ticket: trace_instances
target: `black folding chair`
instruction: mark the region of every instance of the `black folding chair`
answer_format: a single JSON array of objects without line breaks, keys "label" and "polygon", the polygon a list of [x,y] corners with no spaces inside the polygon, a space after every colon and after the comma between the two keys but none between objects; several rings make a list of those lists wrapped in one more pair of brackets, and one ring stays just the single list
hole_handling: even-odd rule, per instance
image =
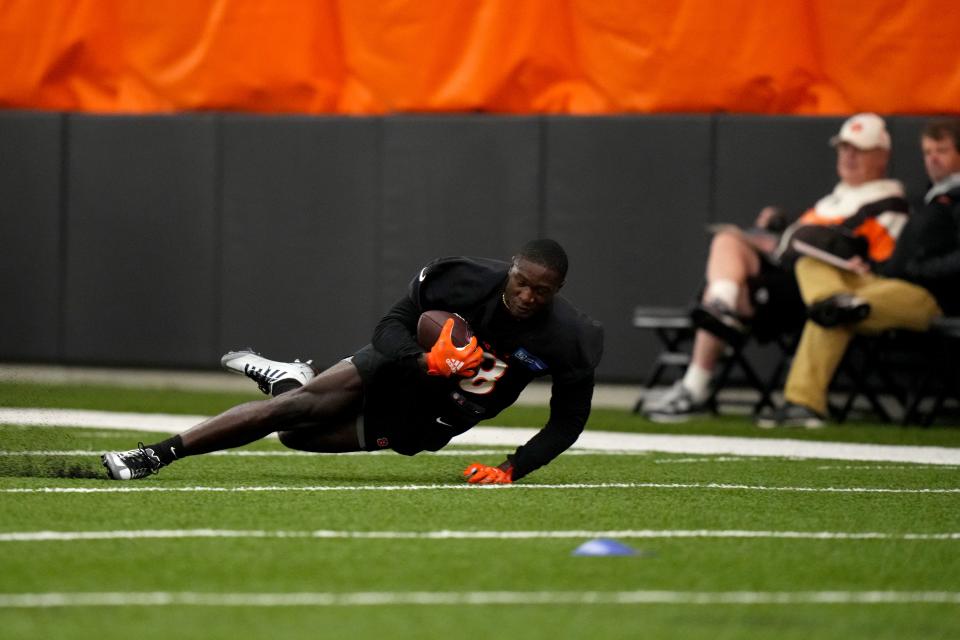
[{"label": "black folding chair", "polygon": [[[648,391],[657,385],[666,374],[672,370],[682,373],[690,363],[690,349],[696,330],[690,318],[690,309],[683,307],[655,307],[639,306],[634,309],[633,326],[639,329],[652,330],[660,341],[662,349],[653,363],[644,383],[644,392],[633,407],[635,413],[640,411]],[[728,346],[720,363],[707,403],[716,414],[718,393],[726,387],[734,371],[742,373],[747,384],[760,395],[752,411],[757,415],[764,407],[773,407],[772,394],[780,386],[783,375],[796,345],[798,334],[794,331],[773,336],[769,341],[778,347],[778,358],[772,374],[765,381],[746,357],[745,349],[754,339],[749,335],[739,344]]]}]

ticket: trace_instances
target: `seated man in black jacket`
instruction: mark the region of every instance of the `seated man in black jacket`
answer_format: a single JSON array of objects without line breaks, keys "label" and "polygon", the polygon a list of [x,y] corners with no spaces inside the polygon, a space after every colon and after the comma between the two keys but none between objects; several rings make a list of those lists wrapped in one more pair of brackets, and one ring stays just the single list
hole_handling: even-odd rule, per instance
[{"label": "seated man in black jacket", "polygon": [[[316,376],[307,363],[283,363],[267,360],[252,352],[232,352],[223,357],[224,367],[252,378],[274,398],[240,405],[165,441],[127,451],[103,454],[103,463],[112,479],[123,480],[145,477],[181,458],[244,445],[276,432],[284,445],[301,450],[330,453],[390,449],[406,455],[441,449],[454,437],[511,405],[532,379],[552,375],[551,415],[544,428],[497,467],[474,463],[464,473],[472,483],[509,483],[548,463],[576,442],[590,414],[595,370],[602,354],[602,328],[558,294],[567,273],[567,255],[553,240],[537,240],[527,243],[510,262],[473,258],[443,258],[426,265],[411,281],[408,293],[388,311],[375,329],[371,344]],[[475,336],[467,348],[456,349],[441,337],[429,352],[417,343],[417,322],[422,311],[439,310],[457,313],[468,322]]]},{"label": "seated man in black jacket", "polygon": [[877,332],[894,328],[925,331],[933,319],[945,313],[953,315],[960,313],[960,119],[931,121],[924,129],[921,138],[925,167],[932,184],[924,198],[923,205],[912,212],[890,260],[880,266],[878,274],[871,273],[865,263],[853,260],[845,270],[809,257],[797,261],[796,269],[797,279],[811,319],[805,324],[785,387],[785,404],[775,412],[773,419],[760,421],[760,426],[804,426],[811,428],[822,426],[827,412],[827,391],[832,378],[855,332]]}]

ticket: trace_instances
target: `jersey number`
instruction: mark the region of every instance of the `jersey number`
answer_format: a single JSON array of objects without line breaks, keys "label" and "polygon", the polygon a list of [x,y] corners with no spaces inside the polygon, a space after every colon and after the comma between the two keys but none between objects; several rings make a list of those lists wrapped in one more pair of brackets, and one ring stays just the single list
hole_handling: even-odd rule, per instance
[{"label": "jersey number", "polygon": [[468,379],[462,379],[459,384],[464,391],[475,394],[482,395],[488,394],[492,392],[496,383],[506,372],[507,367],[506,363],[489,353],[485,353],[481,364],[475,376]]}]

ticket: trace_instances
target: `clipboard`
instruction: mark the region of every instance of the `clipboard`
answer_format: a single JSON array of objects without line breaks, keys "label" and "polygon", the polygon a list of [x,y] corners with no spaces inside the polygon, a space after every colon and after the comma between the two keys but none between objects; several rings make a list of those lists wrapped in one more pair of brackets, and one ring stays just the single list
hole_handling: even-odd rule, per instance
[{"label": "clipboard", "polygon": [[836,267],[843,269],[847,271],[856,272],[856,269],[853,268],[849,259],[845,259],[808,243],[798,239],[793,239],[791,245],[793,250],[802,255],[809,256]]}]

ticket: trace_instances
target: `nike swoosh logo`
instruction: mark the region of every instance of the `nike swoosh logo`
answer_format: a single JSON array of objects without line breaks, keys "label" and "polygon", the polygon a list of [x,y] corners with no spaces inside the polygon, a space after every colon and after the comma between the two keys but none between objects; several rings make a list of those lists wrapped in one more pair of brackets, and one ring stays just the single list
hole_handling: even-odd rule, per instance
[{"label": "nike swoosh logo", "polygon": [[425,266],[421,271],[419,275],[419,281],[424,281],[426,275],[427,269]]},{"label": "nike swoosh logo", "polygon": [[436,422],[441,425],[448,427],[453,427],[453,425],[447,422],[441,418],[436,418]]}]

